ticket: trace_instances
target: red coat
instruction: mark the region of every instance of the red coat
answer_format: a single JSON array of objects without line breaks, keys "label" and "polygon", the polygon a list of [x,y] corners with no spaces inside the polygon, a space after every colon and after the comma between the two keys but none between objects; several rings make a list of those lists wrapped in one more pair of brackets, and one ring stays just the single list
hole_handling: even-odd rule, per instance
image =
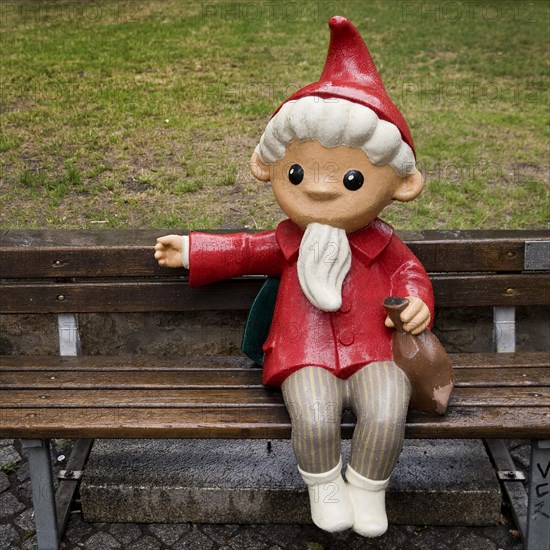
[{"label": "red coat", "polygon": [[289,219],[281,222],[276,230],[255,234],[216,235],[193,232],[190,237],[190,286],[195,287],[216,281],[247,274],[262,274],[281,277],[272,326],[264,348],[263,382],[267,385],[278,386],[293,372],[305,366],[320,366],[345,379],[369,363],[392,359],[391,340],[392,330],[385,327],[384,322],[386,315],[382,302],[389,296],[418,296],[427,304],[433,320],[433,291],[427,274],[417,258],[393,233],[393,228],[378,218],[367,227],[348,235],[352,256],[352,265],[342,287],[342,307],[337,312],[329,313],[317,309],[307,299],[300,288],[296,264],[303,231]]}]

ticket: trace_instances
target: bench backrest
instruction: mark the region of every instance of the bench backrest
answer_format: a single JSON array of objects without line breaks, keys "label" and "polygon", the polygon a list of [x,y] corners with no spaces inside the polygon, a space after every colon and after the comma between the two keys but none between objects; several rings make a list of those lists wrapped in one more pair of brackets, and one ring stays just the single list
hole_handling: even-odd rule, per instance
[{"label": "bench backrest", "polygon": [[[187,272],[183,269],[168,269],[159,267],[153,257],[155,238],[166,233],[162,230],[9,230],[0,235],[0,276],[1,282],[0,313],[134,312],[157,311],[203,311],[248,310],[264,279],[260,277],[246,277],[212,285],[202,289],[190,289],[187,283]],[[421,260],[431,277],[438,307],[549,305],[550,301],[550,231],[529,230],[525,231],[405,231],[397,233]]]}]

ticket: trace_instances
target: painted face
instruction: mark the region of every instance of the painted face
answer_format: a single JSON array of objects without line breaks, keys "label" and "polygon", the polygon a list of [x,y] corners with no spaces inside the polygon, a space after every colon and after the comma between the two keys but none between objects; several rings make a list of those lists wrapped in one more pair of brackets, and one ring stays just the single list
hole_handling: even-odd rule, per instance
[{"label": "painted face", "polygon": [[277,201],[287,216],[303,229],[313,221],[344,229],[349,233],[367,226],[392,200],[397,189],[401,186],[402,180],[390,166],[373,166],[363,150],[343,145],[327,149],[317,140],[303,142],[293,141],[286,150],[285,157],[270,166],[270,176],[273,192]]}]

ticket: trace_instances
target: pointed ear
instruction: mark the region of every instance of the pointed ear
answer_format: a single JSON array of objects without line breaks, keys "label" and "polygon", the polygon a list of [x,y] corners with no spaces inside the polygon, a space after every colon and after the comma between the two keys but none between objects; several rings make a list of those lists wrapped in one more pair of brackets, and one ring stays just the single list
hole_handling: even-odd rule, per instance
[{"label": "pointed ear", "polygon": [[399,201],[406,202],[411,201],[417,197],[422,191],[424,187],[424,179],[420,171],[416,171],[416,172],[403,178],[401,184],[395,192],[392,198]]},{"label": "pointed ear", "polygon": [[269,166],[264,163],[261,159],[258,153],[254,151],[249,162],[249,167],[252,174],[255,178],[261,181],[266,182],[270,181],[270,171]]}]

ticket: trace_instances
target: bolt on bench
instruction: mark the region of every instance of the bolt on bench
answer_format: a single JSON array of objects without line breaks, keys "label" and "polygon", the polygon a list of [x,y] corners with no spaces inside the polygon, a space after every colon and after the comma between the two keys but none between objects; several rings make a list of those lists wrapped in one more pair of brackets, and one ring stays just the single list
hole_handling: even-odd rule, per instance
[{"label": "bolt on bench", "polygon": [[[3,355],[0,367],[0,438],[21,438],[29,459],[39,549],[56,549],[67,520],[69,506],[94,438],[290,438],[290,422],[279,391],[261,385],[261,370],[242,356],[200,358],[145,356],[80,356],[78,313],[247,311],[264,281],[262,277],[249,277],[190,290],[185,271],[159,268],[153,258],[154,239],[164,231],[135,230],[74,231],[68,230],[6,230],[0,237],[1,270],[0,314],[57,314],[60,356]],[[462,308],[489,306],[494,307],[494,351],[451,354],[457,381],[447,414],[440,418],[410,412],[407,423],[407,438],[484,438],[513,507],[516,521],[529,550],[550,548],[550,354],[546,351],[515,351],[515,306],[550,306],[550,233],[542,231],[427,231],[399,233],[430,273],[438,308]],[[518,480],[502,438],[531,439],[532,445],[529,498]],[[48,439],[69,438],[79,439],[54,495]],[[352,434],[353,425],[349,422],[342,427],[347,437]]]}]

